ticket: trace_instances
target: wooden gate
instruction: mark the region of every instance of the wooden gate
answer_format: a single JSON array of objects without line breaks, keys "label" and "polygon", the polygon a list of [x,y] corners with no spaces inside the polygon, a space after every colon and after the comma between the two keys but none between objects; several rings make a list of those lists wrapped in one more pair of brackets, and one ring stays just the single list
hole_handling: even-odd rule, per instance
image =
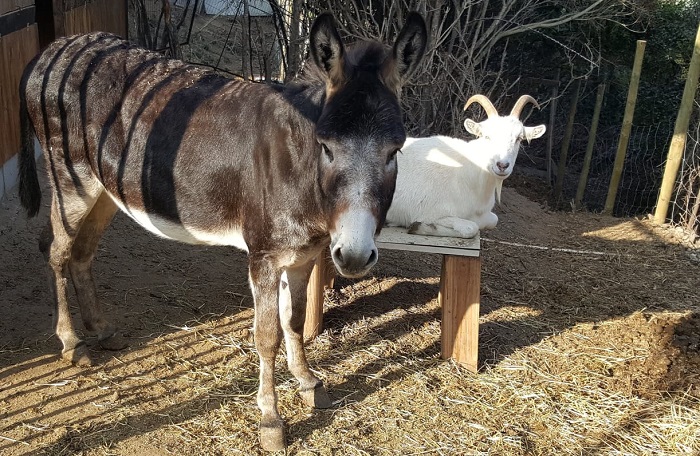
[{"label": "wooden gate", "polygon": [[23,69],[38,51],[56,38],[61,36],[94,31],[108,31],[127,38],[128,8],[128,0],[0,0],[0,198],[16,186],[18,173],[17,156],[20,147],[19,126],[19,105],[18,86]]}]

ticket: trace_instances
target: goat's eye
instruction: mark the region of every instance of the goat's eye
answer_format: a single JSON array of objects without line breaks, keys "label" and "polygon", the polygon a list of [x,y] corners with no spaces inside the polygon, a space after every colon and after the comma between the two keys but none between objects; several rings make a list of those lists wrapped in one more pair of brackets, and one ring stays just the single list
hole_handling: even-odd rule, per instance
[{"label": "goat's eye", "polygon": [[333,154],[328,147],[324,144],[322,144],[322,149],[324,153],[327,157],[330,162],[332,162],[334,158]]},{"label": "goat's eye", "polygon": [[401,152],[401,150],[399,149],[397,149],[393,151],[388,155],[386,164],[388,165],[389,164],[396,158],[397,153]]}]

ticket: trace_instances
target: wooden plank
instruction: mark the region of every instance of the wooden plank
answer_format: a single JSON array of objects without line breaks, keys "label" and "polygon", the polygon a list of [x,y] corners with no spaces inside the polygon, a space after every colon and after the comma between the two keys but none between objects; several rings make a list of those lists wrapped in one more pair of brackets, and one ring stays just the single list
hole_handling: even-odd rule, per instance
[{"label": "wooden plank", "polygon": [[323,309],[325,289],[327,287],[332,289],[335,277],[335,270],[330,257],[329,251],[326,249],[323,255],[319,256],[316,261],[307,287],[307,297],[306,316],[304,330],[304,340],[311,340],[320,334],[323,328]]},{"label": "wooden plank", "polygon": [[405,228],[395,227],[384,227],[376,242],[378,248],[444,254],[459,256],[465,256],[478,257],[480,253],[480,235],[478,234],[473,238],[469,239],[461,238],[414,235],[407,233]]},{"label": "wooden plank", "polygon": [[441,354],[444,359],[454,358],[458,362],[474,372],[478,370],[478,344],[481,261],[479,257],[471,257],[444,255],[443,260],[438,300],[442,308],[441,337]]},{"label": "wooden plank", "polygon": [[18,9],[0,16],[0,36],[5,36],[20,30],[36,22],[35,17],[35,8],[32,6],[27,8]]},{"label": "wooden plank", "polygon": [[0,0],[0,15],[3,15],[16,9],[17,9],[16,2],[15,0]]},{"label": "wooden plank", "polygon": [[119,0],[98,0],[93,2],[87,3],[65,11],[65,30],[67,35],[97,31],[112,32],[125,38],[127,31],[127,2]]},{"label": "wooden plank", "polygon": [[52,8],[54,32],[54,39],[59,37],[66,36],[65,21],[64,0],[52,0]]},{"label": "wooden plank", "polygon": [[14,0],[15,2],[16,7],[21,8],[23,8],[31,6],[35,6],[35,0]]},{"label": "wooden plank", "polygon": [[0,133],[0,165],[2,165],[19,151],[20,144],[19,125],[19,99],[18,88],[22,73],[27,63],[35,56],[39,49],[38,44],[38,33],[36,23],[21,30],[5,36],[0,37]]}]

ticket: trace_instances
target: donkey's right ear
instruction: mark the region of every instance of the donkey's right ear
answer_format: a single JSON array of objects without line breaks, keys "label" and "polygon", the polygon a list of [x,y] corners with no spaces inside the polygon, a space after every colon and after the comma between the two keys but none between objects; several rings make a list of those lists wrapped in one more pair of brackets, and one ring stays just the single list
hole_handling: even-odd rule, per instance
[{"label": "donkey's right ear", "polygon": [[310,35],[310,52],[314,61],[319,68],[327,75],[330,87],[336,87],[344,82],[344,61],[345,49],[336,27],[334,18],[331,13],[323,13],[316,18],[311,28]]},{"label": "donkey's right ear", "polygon": [[396,41],[393,47],[393,56],[398,74],[399,79],[402,83],[409,79],[419,65],[424,55],[428,40],[426,24],[422,16],[416,12],[410,12],[407,17],[404,25],[400,32]]}]

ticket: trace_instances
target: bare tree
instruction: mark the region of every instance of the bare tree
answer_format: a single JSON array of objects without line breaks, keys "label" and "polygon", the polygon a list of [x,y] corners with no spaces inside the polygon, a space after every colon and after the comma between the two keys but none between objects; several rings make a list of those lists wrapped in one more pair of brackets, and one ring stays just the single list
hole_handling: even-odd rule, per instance
[{"label": "bare tree", "polygon": [[[498,104],[513,95],[511,90],[518,81],[508,74],[515,64],[512,60],[510,41],[528,33],[546,36],[548,31],[574,24],[591,26],[611,21],[631,26],[636,22],[639,6],[632,0],[505,0],[498,2],[486,0],[433,0],[429,1],[399,0],[388,2],[376,0],[306,0],[304,11],[309,12],[332,10],[347,35],[357,38],[378,38],[386,42],[394,38],[403,19],[409,11],[418,10],[426,19],[432,38],[422,72],[404,94],[403,101],[407,108],[407,124],[414,135],[439,132],[456,135],[463,134],[461,124],[463,103],[472,93],[485,93]],[[586,42],[573,43],[559,42],[563,55],[587,63],[589,72],[596,69],[600,60],[595,43],[590,39]],[[309,20],[301,14],[300,21]],[[573,77],[583,77],[587,74],[577,74]],[[290,49],[289,62],[293,58]]]}]

